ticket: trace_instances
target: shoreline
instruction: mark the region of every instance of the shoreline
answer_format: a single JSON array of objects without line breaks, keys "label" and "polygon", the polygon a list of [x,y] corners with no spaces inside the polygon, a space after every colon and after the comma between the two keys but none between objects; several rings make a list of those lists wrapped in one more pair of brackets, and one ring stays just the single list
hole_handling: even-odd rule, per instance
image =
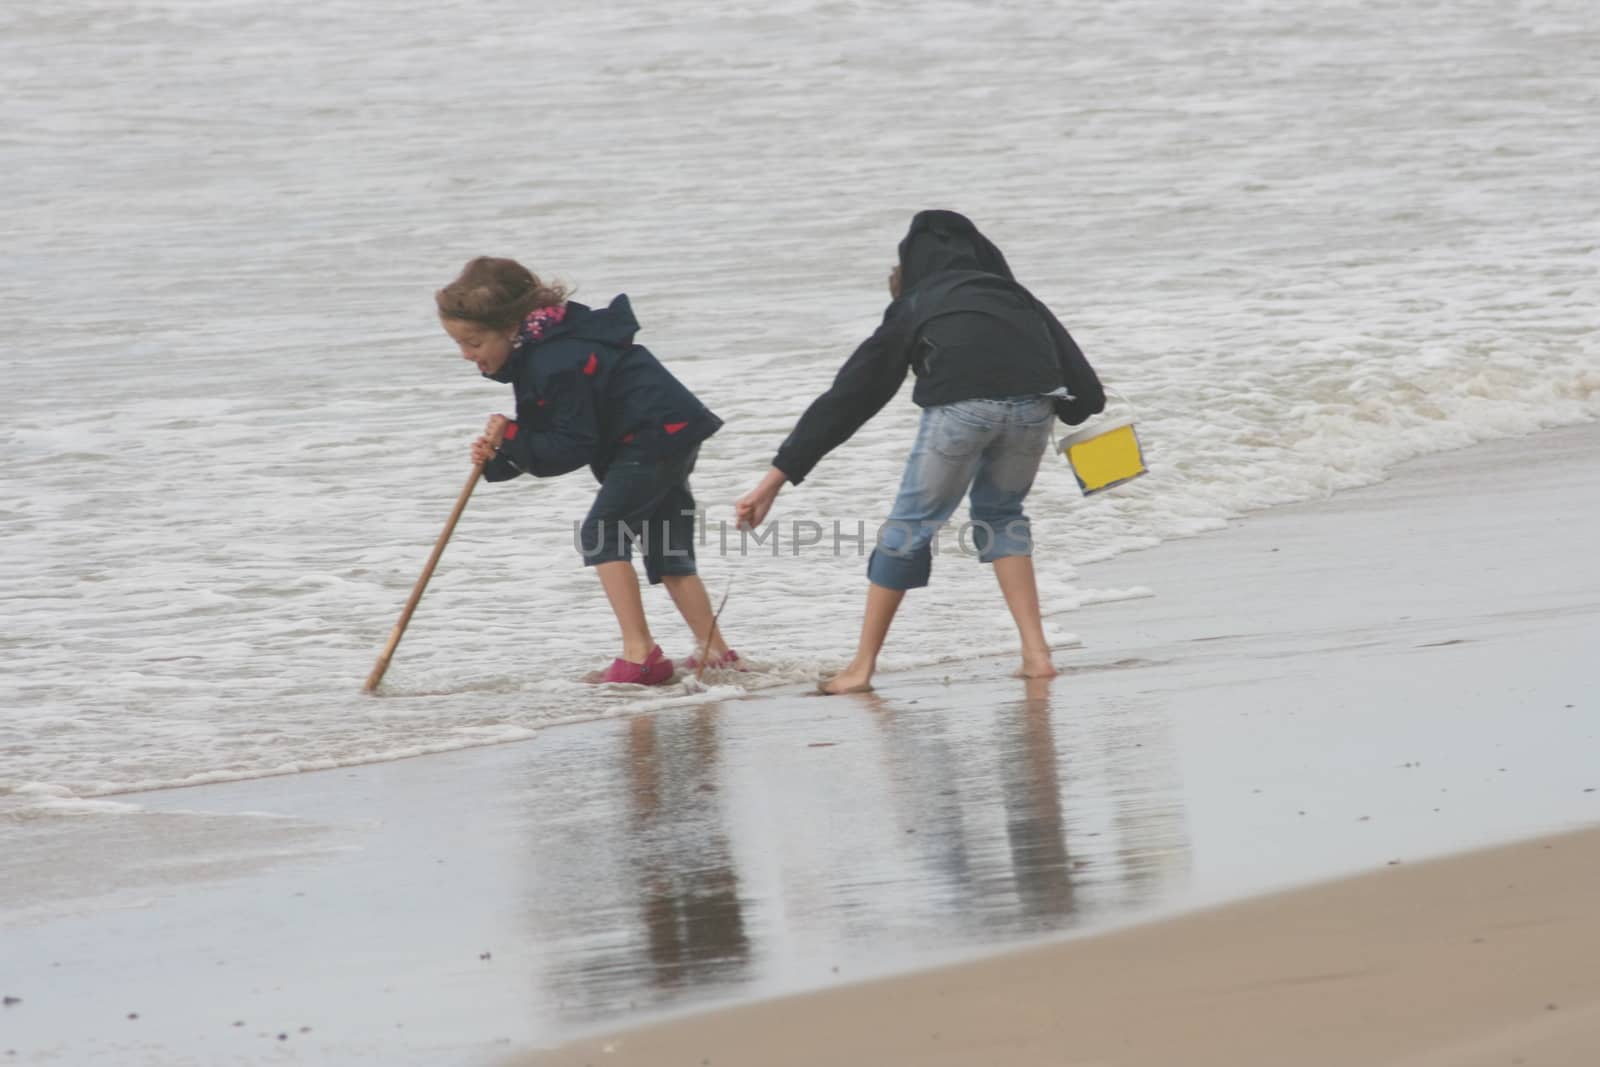
[{"label": "shoreline", "polygon": [[[379,765],[431,756],[534,741],[543,731],[581,726],[595,721],[697,705],[707,699],[757,700],[792,696],[812,688],[809,681],[787,679],[734,696],[677,689],[670,693],[630,694],[616,706],[536,726],[506,726],[506,736],[472,741],[452,740],[350,758],[304,761],[274,769],[203,771],[178,780],[133,782],[78,792],[54,782],[27,781],[8,792],[0,792],[0,813],[41,800],[91,801],[112,800],[137,795]],[[1449,462],[1459,454],[1518,448],[1528,441],[1600,435],[1600,421],[1590,420],[1547,427],[1517,436],[1494,438],[1445,448],[1395,462],[1377,479],[1314,496],[1251,507],[1228,517],[1220,526],[1172,536],[1152,544],[1124,548],[1107,557],[1088,552],[1079,569],[1099,577],[1065,608],[1044,608],[1047,633],[1062,619],[1079,619],[1083,611],[1128,601],[1143,601],[1157,595],[1141,579],[1137,563],[1150,553],[1209,538],[1224,536],[1268,516],[1336,506],[1337,501],[1377,490],[1411,470]],[[894,678],[913,678],[950,665],[1011,655],[998,647],[901,662],[891,646],[886,660],[893,664],[882,672],[879,680],[892,685]],[[416,700],[437,694],[427,690],[401,689],[378,695],[389,701]],[[1078,633],[1056,634],[1051,648],[1058,652],[1080,648],[1083,643]],[[838,653],[836,667],[842,667],[848,657],[848,650]],[[1047,453],[1045,463],[1060,463],[1060,458]],[[348,687],[352,693],[359,690],[358,678]],[[1116,585],[1118,575],[1126,575],[1126,585]]]},{"label": "shoreline", "polygon": [[274,1062],[289,1050],[306,1063],[501,1064],[509,1054],[645,1025],[721,1025],[721,1010],[938,973],[1037,944],[1050,951],[1239,901],[1496,845],[1542,838],[1600,821],[1596,751],[1600,593],[1586,533],[1600,516],[1600,486],[1587,476],[1600,449],[1600,424],[1416,460],[1386,484],[1258,514],[1226,529],[1083,568],[1094,587],[1151,586],[1154,597],[1098,604],[1073,617],[1085,643],[1060,657],[1063,676],[1042,687],[1013,680],[1004,659],[885,675],[877,693],[820,700],[786,691],[578,723],[528,740],[323,771],[122,795],[114,802],[0,813],[0,992],[22,999],[0,1016],[21,1062]]}]

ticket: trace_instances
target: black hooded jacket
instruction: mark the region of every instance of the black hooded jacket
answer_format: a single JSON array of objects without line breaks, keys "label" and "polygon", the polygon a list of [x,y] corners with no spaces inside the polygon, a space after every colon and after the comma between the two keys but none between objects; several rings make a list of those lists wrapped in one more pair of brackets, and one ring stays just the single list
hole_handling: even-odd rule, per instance
[{"label": "black hooded jacket", "polygon": [[1069,396],[1057,399],[1057,416],[1074,426],[1105,407],[1101,383],[1074,341],[1050,310],[1016,282],[1002,254],[967,218],[953,211],[919,211],[898,248],[902,294],[887,307],[881,326],[847,359],[830,388],[812,403],[781,447],[773,464],[797,485],[826,454],[843,443],[895,395],[909,370],[918,376],[912,401],[927,408],[969,399],[1047,394],[1065,386]]},{"label": "black hooded jacket", "polygon": [[612,461],[629,458],[647,461],[677,456],[714,434],[723,424],[645,348],[632,342],[639,327],[626,295],[618,295],[607,308],[594,309],[569,300],[563,320],[549,325],[537,340],[522,331],[506,364],[492,378],[515,386],[516,421],[509,425],[497,455],[484,468],[488,481],[507,480],[523,473],[546,477],[567,473],[587,463],[601,481]]}]

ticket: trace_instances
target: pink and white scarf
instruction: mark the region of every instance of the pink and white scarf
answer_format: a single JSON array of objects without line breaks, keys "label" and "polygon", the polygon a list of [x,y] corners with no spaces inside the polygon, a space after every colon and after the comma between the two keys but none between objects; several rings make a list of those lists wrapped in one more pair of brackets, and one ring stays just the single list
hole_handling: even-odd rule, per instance
[{"label": "pink and white scarf", "polygon": [[564,302],[560,304],[536,308],[526,316],[516,339],[515,348],[541,340],[548,328],[563,321],[568,307]]}]

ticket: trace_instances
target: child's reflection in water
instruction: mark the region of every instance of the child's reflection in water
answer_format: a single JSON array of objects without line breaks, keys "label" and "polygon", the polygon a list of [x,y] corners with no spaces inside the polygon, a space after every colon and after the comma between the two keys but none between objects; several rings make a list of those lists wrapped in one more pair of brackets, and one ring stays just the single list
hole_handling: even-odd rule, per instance
[{"label": "child's reflection in water", "polygon": [[630,778],[630,840],[641,920],[647,936],[649,961],[657,987],[670,988],[711,978],[734,977],[748,961],[749,949],[716,776],[718,762],[717,707],[711,706],[687,715],[640,715],[630,722],[626,736]]}]

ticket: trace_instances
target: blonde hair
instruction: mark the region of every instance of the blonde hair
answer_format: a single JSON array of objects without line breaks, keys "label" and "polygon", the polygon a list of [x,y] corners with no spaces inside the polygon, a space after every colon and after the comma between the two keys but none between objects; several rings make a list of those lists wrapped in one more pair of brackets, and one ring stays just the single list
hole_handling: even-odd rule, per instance
[{"label": "blonde hair", "polygon": [[478,257],[469,261],[455,280],[435,292],[435,301],[441,317],[478,323],[494,329],[503,329],[518,325],[533,309],[561,304],[567,299],[570,289],[559,283],[544,284],[535,274],[510,258]]}]

